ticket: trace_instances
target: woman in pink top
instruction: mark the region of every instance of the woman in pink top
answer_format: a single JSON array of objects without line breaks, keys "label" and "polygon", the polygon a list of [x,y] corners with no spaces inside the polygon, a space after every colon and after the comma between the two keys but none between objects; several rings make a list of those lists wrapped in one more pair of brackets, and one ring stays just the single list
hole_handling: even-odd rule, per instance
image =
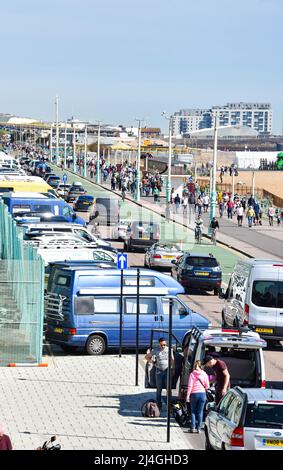
[{"label": "woman in pink top", "polygon": [[[205,371],[202,370],[202,365],[201,361],[196,361],[194,365],[193,371],[189,377],[187,393],[187,397],[186,401],[190,402],[191,408],[191,432],[195,432],[200,433],[202,425],[203,417],[203,412],[206,401],[206,391],[209,387],[209,380],[208,376]],[[196,431],[196,416],[198,424]]]}]

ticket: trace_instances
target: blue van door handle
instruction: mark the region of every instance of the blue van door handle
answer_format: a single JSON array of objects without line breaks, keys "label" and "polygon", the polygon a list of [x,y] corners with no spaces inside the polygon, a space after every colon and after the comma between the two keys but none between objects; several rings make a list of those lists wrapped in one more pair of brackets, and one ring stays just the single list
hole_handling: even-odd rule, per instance
[{"label": "blue van door handle", "polygon": [[154,317],[154,321],[158,321],[158,315],[155,315]]},{"label": "blue van door handle", "polygon": [[164,316],[161,315],[160,318],[161,321],[164,321]]}]

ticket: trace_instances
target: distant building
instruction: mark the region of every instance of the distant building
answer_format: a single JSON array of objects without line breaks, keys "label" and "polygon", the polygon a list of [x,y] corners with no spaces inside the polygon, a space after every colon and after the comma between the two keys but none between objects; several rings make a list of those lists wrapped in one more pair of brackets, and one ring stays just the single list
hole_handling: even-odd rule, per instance
[{"label": "distant building", "polygon": [[181,109],[180,111],[173,113],[175,114],[171,117],[172,121],[172,134],[173,136],[189,134],[190,132],[202,129],[211,127],[211,111],[208,109]]},{"label": "distant building", "polygon": [[213,123],[216,116],[217,121],[217,125],[222,126],[234,125],[247,126],[258,131],[259,134],[272,134],[272,111],[270,103],[248,103],[240,102],[238,103],[228,103],[223,106],[213,106],[211,111],[212,115],[212,121]]},{"label": "distant building", "polygon": [[141,137],[148,138],[158,138],[161,134],[161,129],[159,128],[153,128],[143,127],[145,128],[141,128]]},{"label": "distant building", "polygon": [[215,118],[218,126],[241,126],[241,128],[248,127],[258,132],[259,135],[270,135],[272,132],[272,113],[271,104],[267,103],[248,103],[241,102],[237,103],[228,103],[222,106],[214,106],[210,109],[182,109],[171,116],[172,122],[172,136],[184,135],[188,135],[201,129],[212,128]]}]

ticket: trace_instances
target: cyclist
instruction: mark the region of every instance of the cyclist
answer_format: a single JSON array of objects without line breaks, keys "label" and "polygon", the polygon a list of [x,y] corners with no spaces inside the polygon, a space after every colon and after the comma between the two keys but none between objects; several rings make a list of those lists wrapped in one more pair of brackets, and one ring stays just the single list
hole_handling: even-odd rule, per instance
[{"label": "cyclist", "polygon": [[198,215],[198,217],[195,221],[195,239],[199,242],[201,241],[203,228],[203,221],[200,215]]},{"label": "cyclist", "polygon": [[216,217],[213,217],[210,223],[209,229],[210,227],[211,231],[211,241],[215,243],[216,243],[216,236],[217,228],[219,231],[219,223],[216,219]]}]

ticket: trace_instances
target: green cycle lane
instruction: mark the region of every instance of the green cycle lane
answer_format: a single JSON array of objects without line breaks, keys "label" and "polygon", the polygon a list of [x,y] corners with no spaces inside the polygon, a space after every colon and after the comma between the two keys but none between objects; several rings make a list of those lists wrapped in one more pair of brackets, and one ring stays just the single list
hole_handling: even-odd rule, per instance
[{"label": "green cycle lane", "polygon": [[[216,258],[220,264],[223,274],[223,282],[228,284],[231,273],[236,262],[244,256],[239,253],[222,245],[212,245],[209,239],[203,238],[202,244],[196,244],[193,230],[176,222],[168,221],[161,215],[164,211],[161,207],[156,206],[156,210],[161,212],[157,213],[132,201],[121,201],[120,208],[120,218],[128,220],[138,220],[155,222],[159,224],[160,228],[160,243],[170,242],[179,243],[183,250],[193,253],[206,254],[212,253]],[[68,178],[67,182],[70,183],[77,181],[82,183],[87,193],[95,197],[105,197],[106,195],[111,198],[118,198],[118,196],[107,189],[100,186],[88,179],[82,177],[67,170],[62,170],[52,164],[53,171],[61,177],[65,173]],[[142,200],[139,202],[142,204]]]}]

